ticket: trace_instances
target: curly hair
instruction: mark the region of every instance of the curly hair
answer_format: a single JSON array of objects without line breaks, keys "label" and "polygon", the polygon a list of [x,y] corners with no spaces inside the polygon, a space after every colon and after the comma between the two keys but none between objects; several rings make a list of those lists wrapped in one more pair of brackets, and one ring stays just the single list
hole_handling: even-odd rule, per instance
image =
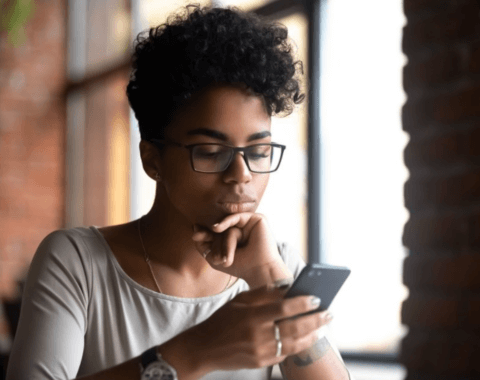
[{"label": "curly hair", "polygon": [[300,93],[300,81],[298,71],[303,75],[303,66],[301,61],[294,61],[292,46],[288,40],[288,30],[284,25],[277,22],[266,22],[256,15],[242,11],[235,7],[221,8],[201,7],[197,4],[186,5],[186,13],[170,15],[166,23],[139,33],[134,43],[134,51],[132,59],[132,70],[126,91],[129,102],[139,123],[141,139],[164,138],[164,130],[171,122],[176,111],[198,92],[215,83],[240,84],[257,96],[263,96],[269,116],[278,115],[287,116],[292,113],[295,104],[301,103],[305,99],[305,94]]}]

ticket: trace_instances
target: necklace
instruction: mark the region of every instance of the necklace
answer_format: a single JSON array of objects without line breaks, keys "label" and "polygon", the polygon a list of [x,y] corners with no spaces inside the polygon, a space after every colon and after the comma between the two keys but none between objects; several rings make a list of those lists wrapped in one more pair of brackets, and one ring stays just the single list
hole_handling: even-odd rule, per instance
[{"label": "necklace", "polygon": [[[156,285],[158,289],[159,293],[163,293],[157,281],[150,263],[150,259],[145,248],[142,237],[141,232],[141,221],[143,217],[143,215],[138,221],[137,227],[138,226],[139,235],[142,246],[144,253],[145,260],[148,265],[153,278]],[[231,275],[230,275],[225,288],[222,292],[226,290],[227,289],[229,284],[232,277]]]}]

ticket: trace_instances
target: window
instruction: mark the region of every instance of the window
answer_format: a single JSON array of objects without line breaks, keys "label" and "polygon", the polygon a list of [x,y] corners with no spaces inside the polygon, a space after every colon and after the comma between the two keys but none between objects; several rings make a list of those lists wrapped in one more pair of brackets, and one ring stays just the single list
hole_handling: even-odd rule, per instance
[{"label": "window", "polygon": [[68,59],[67,118],[66,180],[66,226],[118,224],[127,221],[129,216],[128,187],[128,171],[129,151],[128,147],[129,125],[129,108],[124,89],[128,80],[130,52],[128,48],[130,41],[130,2],[125,0],[88,1],[80,0],[69,0],[68,5],[69,16]]},{"label": "window", "polygon": [[307,262],[308,259],[307,246],[307,158],[308,142],[307,138],[308,106],[308,93],[305,87],[305,83],[308,79],[307,32],[308,26],[306,16],[301,12],[296,12],[277,20],[288,28],[288,32],[296,47],[296,59],[302,61],[304,71],[302,92],[307,96],[303,103],[296,107],[294,112],[286,118],[272,117],[272,141],[278,142],[287,146],[280,169],[271,175],[269,184],[259,207],[258,212],[265,214],[272,230],[278,241],[284,241],[290,244]]},{"label": "window", "polygon": [[[403,330],[399,318],[401,301],[406,298],[406,288],[401,285],[401,265],[404,255],[401,239],[402,228],[408,216],[403,206],[403,184],[408,174],[401,157],[407,138],[400,124],[400,108],[404,100],[401,84],[401,67],[405,63],[400,48],[401,28],[404,22],[400,2],[338,0],[322,3],[321,84],[321,106],[320,229],[321,261],[349,266],[353,273],[332,306],[335,317],[331,329],[338,346],[344,353],[389,354],[395,356]],[[124,93],[130,70],[131,43],[139,32],[166,20],[166,16],[190,3],[190,1],[120,0],[92,1],[68,0],[69,18],[68,68],[70,83],[67,90],[67,226],[118,224],[147,213],[153,203],[155,184],[143,171],[138,153],[139,129]],[[306,102],[287,118],[273,118],[273,139],[288,146],[281,169],[271,177],[271,182],[259,211],[267,215],[275,234],[295,246],[307,261],[307,188],[308,124],[318,98]],[[288,0],[215,0],[202,0],[201,5],[238,6],[284,23],[297,46],[296,56],[303,61],[306,77],[310,76],[309,57],[316,52],[308,51],[309,28],[317,27],[319,19],[310,24],[311,12],[305,12],[299,2]],[[277,205],[287,201],[292,204],[287,215]],[[352,314],[361,311],[353,323]]]},{"label": "window", "polygon": [[405,329],[400,323],[400,307],[408,291],[402,284],[402,264],[405,254],[401,239],[408,213],[403,204],[403,185],[408,175],[407,169],[403,163],[403,151],[408,138],[401,125],[401,107],[406,98],[402,88],[402,68],[406,61],[401,51],[401,36],[404,19],[401,1],[370,0],[366,2],[351,0],[337,0],[326,4],[323,34],[321,89],[321,146],[322,158],[321,229],[322,262],[350,267],[352,272],[331,308],[334,318],[331,324],[332,334],[341,352],[377,355],[386,354],[395,357],[399,350],[399,343]]}]

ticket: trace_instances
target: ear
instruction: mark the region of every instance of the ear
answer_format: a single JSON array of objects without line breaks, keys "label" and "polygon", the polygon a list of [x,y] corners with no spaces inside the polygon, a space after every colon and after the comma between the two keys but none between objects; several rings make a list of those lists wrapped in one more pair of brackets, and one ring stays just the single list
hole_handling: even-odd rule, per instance
[{"label": "ear", "polygon": [[162,177],[161,162],[161,158],[157,147],[153,144],[145,140],[141,140],[139,146],[142,163],[144,170],[148,176],[157,182],[160,182]]}]

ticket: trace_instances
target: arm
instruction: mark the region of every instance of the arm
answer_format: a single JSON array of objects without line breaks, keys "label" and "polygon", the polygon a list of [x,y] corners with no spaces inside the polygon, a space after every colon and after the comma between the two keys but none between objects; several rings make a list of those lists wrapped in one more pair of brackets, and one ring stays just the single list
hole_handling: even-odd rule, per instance
[{"label": "arm", "polygon": [[[87,316],[92,288],[91,263],[88,256],[79,248],[82,242],[63,232],[56,231],[46,237],[40,244],[31,263],[23,295],[20,319],[9,361],[7,379],[12,380],[34,379],[39,380],[64,380],[77,378],[85,347],[85,334],[88,324]],[[194,380],[202,376],[202,368],[196,364],[195,350],[188,346],[190,340],[186,332],[157,347],[164,359],[176,369],[181,380]],[[113,367],[77,379],[92,380],[115,379],[122,380],[140,380],[140,355]]]},{"label": "arm", "polygon": [[[331,346],[326,337],[323,336],[310,348],[299,353],[288,357],[279,365],[285,380],[296,380],[300,379],[311,380],[341,380],[349,380],[349,375],[347,370],[337,351]],[[252,272],[252,276],[244,280],[250,285],[250,287],[255,288],[270,283],[280,282],[286,280],[293,281],[293,275],[285,263],[279,260],[271,265],[257,268]]]},{"label": "arm", "polygon": [[[202,367],[201,362],[197,360],[196,351],[194,347],[188,347],[191,340],[188,335],[190,331],[186,331],[165,343],[157,347],[157,350],[167,362],[176,369],[179,380],[197,380],[208,372]],[[134,358],[116,366],[91,375],[80,377],[74,380],[108,380],[112,379],[121,380],[140,380],[140,355]]]},{"label": "arm", "polygon": [[286,358],[284,362],[279,365],[284,379],[294,380],[295,379],[316,379],[320,380],[337,379],[350,379],[348,372],[343,362],[335,352],[333,347],[331,346],[326,337],[322,337],[309,349],[305,350],[298,354]]},{"label": "arm", "polygon": [[82,260],[77,251],[72,249],[72,244],[68,236],[62,232],[53,232],[40,243],[30,266],[23,294],[19,322],[10,356],[6,378],[10,380],[35,379],[65,379],[74,377],[80,365],[84,347],[84,333],[86,326],[86,314],[88,295],[88,263]]}]

